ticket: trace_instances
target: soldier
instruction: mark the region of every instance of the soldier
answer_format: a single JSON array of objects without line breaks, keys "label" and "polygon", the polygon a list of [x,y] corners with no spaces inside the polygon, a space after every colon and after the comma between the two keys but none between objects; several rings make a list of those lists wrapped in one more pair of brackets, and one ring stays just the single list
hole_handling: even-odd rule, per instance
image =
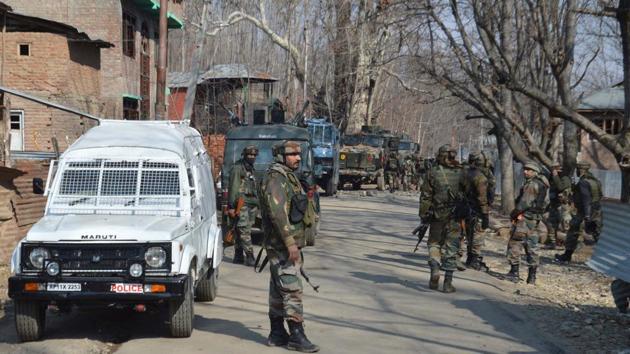
[{"label": "soldier", "polygon": [[547,193],[549,186],[549,182],[541,173],[540,167],[536,163],[530,162],[524,165],[525,182],[521,189],[518,197],[516,201],[516,207],[511,213],[511,217],[513,225],[510,239],[508,243],[508,248],[507,257],[511,267],[507,277],[517,283],[519,279],[519,269],[522,249],[524,247],[529,267],[527,281],[528,284],[535,284],[536,278],[536,274],[539,261],[538,251],[538,244],[539,238],[538,227],[547,204]]},{"label": "soldier", "polygon": [[486,178],[488,182],[487,195],[488,204],[490,207],[494,204],[496,185],[496,179],[494,173],[494,167],[491,160],[487,154],[482,151],[481,154],[484,160],[484,165],[480,169]]},{"label": "soldier", "polygon": [[[311,343],[304,334],[303,321],[303,289],[301,280],[298,276],[301,272],[303,258],[300,250],[305,244],[305,227],[311,224],[314,218],[306,204],[307,196],[294,171],[299,169],[301,148],[297,142],[287,141],[275,146],[273,152],[275,161],[267,171],[259,190],[265,238],[264,245],[269,261],[271,275],[269,289],[269,314],[271,329],[268,339],[268,346],[282,346],[287,345],[287,349],[305,352],[317,352],[319,347]],[[285,319],[290,329],[290,336],[286,331],[283,323]]]},{"label": "soldier", "polygon": [[602,226],[602,214],[600,201],[602,197],[602,190],[601,183],[589,172],[590,164],[585,162],[579,162],[577,166],[578,183],[574,187],[573,196],[575,207],[577,212],[571,220],[565,243],[565,253],[555,255],[555,260],[561,262],[570,262],[573,254],[577,248],[581,227],[584,222],[584,230],[591,235],[596,243],[599,238]]},{"label": "soldier", "polygon": [[414,178],[413,182],[416,186],[416,190],[420,190],[421,184],[422,186],[423,176],[425,172],[425,166],[423,157],[420,155],[419,150],[417,153],[413,155],[414,165],[415,163],[414,170]]},{"label": "soldier", "polygon": [[548,208],[548,212],[544,221],[547,228],[547,237],[545,243],[545,249],[554,249],[560,245],[557,236],[558,229],[562,229],[566,231],[566,225],[570,219],[571,180],[569,176],[563,175],[561,164],[555,164],[552,168],[551,185],[549,191],[549,195],[550,203]]},{"label": "soldier", "polygon": [[483,266],[481,254],[481,250],[484,241],[482,232],[475,233],[480,225],[480,230],[486,230],[489,226],[489,209],[487,196],[488,181],[481,170],[485,163],[485,157],[480,153],[473,153],[469,155],[469,167],[466,171],[465,180],[465,192],[469,207],[471,212],[469,217],[466,221],[466,227],[467,255],[466,266],[478,270]]},{"label": "soldier", "polygon": [[[244,148],[242,152],[242,158],[235,163],[230,173],[228,196],[228,215],[235,221],[237,212],[238,212],[237,233],[233,263],[253,266],[255,262],[253,254],[253,249],[251,239],[251,229],[256,217],[258,204],[256,180],[254,174],[254,163],[258,154],[258,147],[251,145]],[[245,203],[240,211],[235,210],[239,198],[243,198]],[[243,250],[247,256],[243,257]]]},{"label": "soldier", "polygon": [[409,155],[405,157],[405,158],[403,166],[403,174],[402,178],[403,190],[405,191],[409,191],[412,183],[413,178],[414,180],[415,166],[411,155]]},{"label": "soldier", "polygon": [[390,192],[393,192],[399,188],[398,184],[399,184],[398,180],[399,170],[401,166],[398,155],[395,151],[390,152],[386,163],[385,174],[386,182],[389,186]]},{"label": "soldier", "polygon": [[453,273],[457,268],[457,254],[459,247],[459,237],[462,231],[462,222],[466,217],[464,194],[463,170],[455,159],[456,151],[447,144],[439,148],[437,156],[437,165],[428,170],[421,191],[419,213],[422,220],[430,223],[430,228],[428,244],[429,252],[429,264],[431,272],[429,287],[435,290],[439,287],[440,268],[445,271],[445,277],[443,285],[443,291],[448,294],[457,290],[452,286]]}]

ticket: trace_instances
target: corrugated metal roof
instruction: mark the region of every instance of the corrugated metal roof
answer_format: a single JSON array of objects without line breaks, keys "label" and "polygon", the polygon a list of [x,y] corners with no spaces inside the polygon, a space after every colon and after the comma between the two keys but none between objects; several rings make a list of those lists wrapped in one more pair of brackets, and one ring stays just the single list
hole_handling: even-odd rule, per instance
[{"label": "corrugated metal roof", "polygon": [[597,91],[583,99],[578,106],[578,110],[594,110],[598,111],[617,110],[624,110],[624,88],[620,84],[615,86]]},{"label": "corrugated metal roof", "polygon": [[[220,64],[212,67],[208,70],[201,74],[197,82],[199,84],[209,81],[225,79],[246,79],[266,82],[279,81],[268,72],[252,71],[246,64]],[[190,80],[191,72],[172,72],[168,74],[168,86],[172,88],[181,87],[186,87]]]},{"label": "corrugated metal roof", "polygon": [[603,228],[602,233],[591,258],[586,264],[594,270],[630,283],[630,217],[630,205],[617,202],[608,201],[602,203],[603,223]]}]

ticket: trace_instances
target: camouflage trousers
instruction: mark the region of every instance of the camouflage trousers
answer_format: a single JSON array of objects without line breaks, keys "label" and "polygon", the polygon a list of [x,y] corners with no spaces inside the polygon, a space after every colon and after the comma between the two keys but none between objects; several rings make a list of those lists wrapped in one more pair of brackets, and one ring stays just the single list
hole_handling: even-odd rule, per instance
[{"label": "camouflage trousers", "polygon": [[428,244],[429,254],[429,262],[434,261],[440,264],[443,270],[452,271],[457,270],[457,261],[459,246],[459,242],[462,229],[460,223],[454,219],[443,221],[434,221],[430,223]]},{"label": "camouflage trousers", "polygon": [[389,185],[390,190],[391,189],[398,189],[399,187],[399,182],[398,173],[394,171],[385,171],[385,181],[387,185]]},{"label": "camouflage trousers", "polygon": [[539,263],[539,256],[538,251],[539,235],[538,226],[540,221],[528,218],[524,218],[517,221],[515,225],[513,225],[510,238],[508,242],[507,257],[510,265],[519,265],[523,251],[525,251],[527,264],[530,266],[537,266]]},{"label": "camouflage trousers", "polygon": [[408,191],[412,189],[411,188],[412,180],[413,176],[408,174],[404,174],[406,175],[403,175],[402,180],[403,189],[404,191]]},{"label": "camouflage trousers", "polygon": [[235,242],[235,246],[248,252],[253,252],[252,242],[251,237],[251,232],[252,226],[255,222],[257,211],[257,206],[244,205],[240,211],[239,219],[237,224],[238,234]]},{"label": "camouflage trousers", "polygon": [[[566,246],[566,250],[575,251],[577,247],[579,240],[579,236],[583,233],[584,229],[584,214],[577,212],[579,213],[575,214],[571,220],[569,230],[567,234],[565,248]],[[591,214],[591,221],[595,223],[595,229],[591,236],[597,241],[601,232],[602,226],[602,212],[600,207],[597,208],[593,207]]]},{"label": "camouflage trousers", "polygon": [[544,244],[555,244],[557,240],[557,232],[560,230],[565,232],[569,230],[570,222],[572,218],[571,212],[571,208],[570,204],[566,203],[561,203],[563,204],[550,205],[549,210],[544,216],[543,221],[547,229],[547,237]]},{"label": "camouflage trousers", "polygon": [[269,260],[271,276],[269,286],[269,315],[272,317],[281,317],[287,320],[298,322],[303,322],[303,305],[302,301],[303,295],[303,286],[300,277],[300,269],[302,260],[294,264],[288,261],[288,251],[278,252],[267,249]]},{"label": "camouflage trousers", "polygon": [[460,242],[458,255],[461,259],[464,253],[464,243],[466,243],[466,250],[468,255],[481,256],[481,250],[484,244],[484,239],[485,233],[481,230],[479,221],[479,217],[473,216],[466,221],[465,230],[465,234],[460,237]]}]

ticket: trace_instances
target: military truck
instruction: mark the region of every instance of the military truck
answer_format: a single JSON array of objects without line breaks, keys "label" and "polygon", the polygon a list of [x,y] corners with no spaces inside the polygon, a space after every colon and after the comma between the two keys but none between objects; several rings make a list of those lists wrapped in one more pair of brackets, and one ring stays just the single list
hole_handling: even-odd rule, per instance
[{"label": "military truck", "polygon": [[385,133],[380,127],[368,126],[363,126],[360,134],[346,135],[342,139],[342,146],[340,150],[339,161],[340,166],[339,175],[339,188],[343,188],[346,183],[352,184],[352,188],[356,190],[360,189],[361,184],[376,184],[378,190],[385,190],[384,170],[383,170],[387,155],[387,151],[386,147],[389,139],[385,137]]},{"label": "military truck", "polygon": [[[227,218],[226,214],[230,172],[235,162],[240,159],[243,148],[249,145],[254,145],[258,147],[259,151],[254,167],[256,178],[260,182],[264,174],[273,161],[272,146],[284,140],[298,141],[302,148],[301,163],[296,173],[298,177],[308,189],[310,198],[315,204],[315,210],[319,215],[319,200],[313,171],[314,165],[310,137],[307,129],[287,124],[269,124],[267,125],[239,126],[229,130],[226,136],[223,165],[221,171],[221,186],[222,191],[219,202],[222,210],[222,223],[225,233],[227,226]],[[307,245],[313,245],[317,231],[318,222],[315,227],[307,230],[306,235]],[[260,226],[258,218],[255,226]]]},{"label": "military truck", "polygon": [[407,137],[402,137],[398,146],[398,151],[400,155],[403,159],[408,156],[416,154],[416,153],[419,149],[419,144],[415,143],[409,139],[405,138]]},{"label": "military truck", "polygon": [[326,196],[331,196],[336,193],[339,180],[339,160],[340,138],[339,130],[326,118],[311,118],[306,120],[306,124],[310,135],[314,161],[314,176],[317,184],[324,189]]}]

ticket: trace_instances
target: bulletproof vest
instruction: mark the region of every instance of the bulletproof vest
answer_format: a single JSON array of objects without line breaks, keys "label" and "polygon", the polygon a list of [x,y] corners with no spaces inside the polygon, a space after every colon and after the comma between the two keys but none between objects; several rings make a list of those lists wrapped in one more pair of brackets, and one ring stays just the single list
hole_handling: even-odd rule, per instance
[{"label": "bulletproof vest", "polygon": [[530,211],[539,214],[544,214],[547,204],[547,193],[548,189],[547,185],[538,175],[537,177],[533,178],[533,182],[538,184],[538,194],[535,199],[534,204]]},{"label": "bulletproof vest", "polygon": [[431,169],[431,184],[433,191],[433,208],[436,219],[441,219],[447,217],[452,213],[457,201],[463,199],[462,191],[460,190],[461,168],[438,165]]},{"label": "bulletproof vest", "polygon": [[394,156],[395,157],[390,157],[388,161],[388,167],[393,170],[396,169],[398,169],[398,159]]},{"label": "bulletproof vest", "polygon": [[590,201],[593,203],[598,203],[601,201],[602,197],[602,189],[600,181],[598,180],[593,176],[589,173],[588,173],[584,175],[584,178],[588,183],[590,187],[592,200]]},{"label": "bulletproof vest", "polygon": [[[305,222],[314,218],[314,216],[310,215],[312,208],[309,208],[307,197],[298,179],[294,173],[287,171],[282,167],[277,164],[272,164],[269,169],[265,178],[265,183],[261,184],[260,194],[262,198],[266,192],[264,189],[267,179],[272,177],[275,174],[280,174],[282,177],[277,176],[272,178],[284,178],[286,181],[287,203],[290,203],[285,207],[289,214],[289,224],[287,225],[289,232],[294,238],[299,248],[305,246]],[[261,200],[261,205],[263,213],[263,226],[265,233],[265,239],[264,243],[273,247],[283,247],[283,241],[278,237],[271,232],[273,227],[268,219],[272,216],[267,204]]]}]

